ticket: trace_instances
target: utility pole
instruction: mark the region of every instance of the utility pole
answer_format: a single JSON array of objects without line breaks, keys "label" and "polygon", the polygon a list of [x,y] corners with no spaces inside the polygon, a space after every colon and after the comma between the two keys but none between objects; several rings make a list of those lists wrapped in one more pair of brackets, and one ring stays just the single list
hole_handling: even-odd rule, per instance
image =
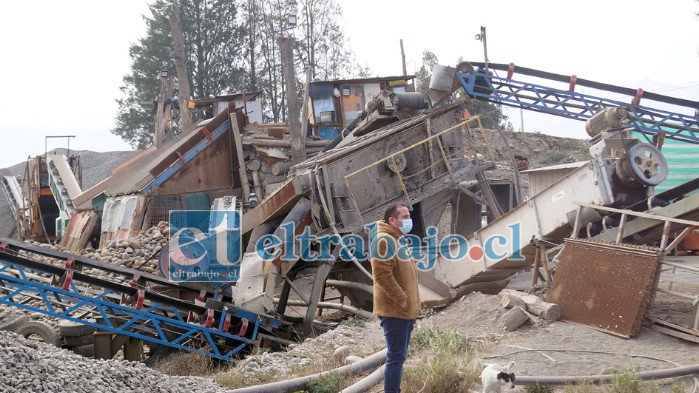
[{"label": "utility pole", "polygon": [[278,43],[281,49],[282,61],[284,75],[286,82],[287,108],[287,119],[289,127],[290,140],[293,164],[300,163],[306,159],[306,154],[303,130],[300,130],[299,111],[293,59],[293,52],[294,38],[281,36],[278,39]]},{"label": "utility pole", "polygon": [[407,71],[405,57],[403,42],[403,39],[400,39],[400,43],[401,55],[402,66],[403,76],[407,76]]},{"label": "utility pole", "polygon": [[182,121],[182,131],[189,129],[192,124],[192,119],[190,114],[188,105],[190,96],[189,77],[186,61],[186,55],[180,19],[180,15],[177,7],[174,3],[170,9],[169,19],[172,32],[174,52],[173,57],[175,63],[179,88],[179,101],[180,113]]}]

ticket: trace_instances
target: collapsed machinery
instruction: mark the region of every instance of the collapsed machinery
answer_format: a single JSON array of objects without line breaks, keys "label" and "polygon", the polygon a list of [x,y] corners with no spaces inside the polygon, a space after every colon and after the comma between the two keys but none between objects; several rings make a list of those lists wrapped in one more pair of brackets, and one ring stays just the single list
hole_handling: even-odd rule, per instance
[{"label": "collapsed machinery", "polygon": [[[294,338],[312,335],[317,308],[323,300],[326,286],[336,287],[356,308],[371,311],[371,276],[368,260],[340,260],[342,245],[335,245],[331,258],[319,261],[279,259],[264,263],[254,248],[257,240],[268,234],[280,234],[292,222],[297,234],[308,228],[316,235],[355,235],[368,240],[364,226],[380,219],[388,203],[401,202],[411,206],[415,225],[412,234],[425,238],[429,227],[438,226],[446,207],[451,205],[450,233],[465,236],[472,251],[446,261],[442,256],[421,264],[429,268],[420,273],[421,297],[429,304],[445,304],[458,290],[479,285],[500,288],[512,274],[532,266],[538,242],[558,244],[576,228],[603,221],[605,228],[614,226],[605,213],[580,206],[604,206],[617,209],[648,207],[661,203],[651,191],[667,177],[668,167],[659,148],[664,137],[699,144],[699,118],[640,105],[642,99],[697,110],[699,103],[509,65],[464,63],[456,67],[436,67],[428,94],[382,92],[322,153],[294,166],[284,184],[241,216],[240,228],[244,250],[239,281],[232,286],[174,284],[163,277],[3,238],[0,253],[0,303],[99,328],[113,339],[133,337],[157,347],[199,351],[216,358],[230,360],[254,343],[288,343]],[[465,117],[461,103],[441,104],[461,87],[472,98],[585,121],[592,140],[591,161],[524,202],[504,198],[489,184],[483,173],[495,165],[470,156],[465,146],[471,129],[478,127],[479,117]],[[575,92],[576,85],[633,96],[630,103]],[[568,84],[568,89],[559,89],[513,80],[514,72]],[[309,267],[315,269],[310,293],[302,294],[294,284],[295,275]],[[288,311],[296,292],[306,310],[303,318],[293,317]],[[482,206],[486,205],[494,220],[481,229]],[[160,255],[161,269],[166,270],[172,254],[167,246]],[[688,205],[672,214],[683,217],[697,210],[698,204]],[[295,246],[288,241],[276,246],[280,251]],[[494,75],[492,69],[509,73],[505,79]],[[275,299],[277,284],[282,284],[281,294]],[[54,263],[41,262],[44,257],[52,258]],[[88,269],[106,274],[83,273]],[[681,190],[681,198],[693,190]]]}]

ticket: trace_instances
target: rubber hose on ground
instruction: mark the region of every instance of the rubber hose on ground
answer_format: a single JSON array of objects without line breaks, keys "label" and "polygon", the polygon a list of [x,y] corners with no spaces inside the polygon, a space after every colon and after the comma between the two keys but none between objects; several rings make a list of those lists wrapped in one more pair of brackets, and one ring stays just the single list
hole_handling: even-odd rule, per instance
[{"label": "rubber hose on ground", "polygon": [[376,370],[372,373],[367,376],[354,384],[342,390],[340,393],[362,393],[368,390],[372,387],[380,383],[383,378],[385,366],[381,366]]},{"label": "rubber hose on ground", "polygon": [[254,386],[237,389],[230,391],[233,393],[265,393],[269,392],[288,393],[295,392],[304,388],[309,381],[315,379],[326,376],[331,373],[337,373],[341,375],[354,375],[377,367],[385,362],[387,353],[386,348],[358,362],[329,371],[283,381],[261,385]]},{"label": "rubber hose on ground", "polygon": [[[573,385],[583,383],[603,384],[612,382],[615,376],[611,374],[603,375],[581,376],[516,376],[516,383],[520,385]],[[669,369],[663,369],[634,373],[635,376],[643,380],[660,379],[691,375],[699,372],[699,364],[686,366]]]}]

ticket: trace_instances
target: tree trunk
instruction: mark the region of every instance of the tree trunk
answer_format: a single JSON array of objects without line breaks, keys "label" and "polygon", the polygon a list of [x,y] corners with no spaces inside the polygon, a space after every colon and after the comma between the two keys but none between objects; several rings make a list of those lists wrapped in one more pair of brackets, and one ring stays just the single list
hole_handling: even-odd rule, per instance
[{"label": "tree trunk", "polygon": [[182,130],[185,131],[191,127],[192,121],[188,106],[190,96],[191,96],[188,71],[187,69],[186,54],[181,26],[179,10],[175,4],[171,6],[169,18],[171,26],[173,39],[174,57],[177,74],[179,89],[179,101],[180,113],[182,121]]},{"label": "tree trunk", "polygon": [[288,119],[292,156],[292,160],[294,164],[300,163],[306,159],[306,154],[303,135],[300,130],[298,101],[297,97],[293,59],[293,51],[294,39],[291,37],[279,37],[279,43],[282,51],[284,75],[286,80],[286,92],[288,112],[287,120]]},{"label": "tree trunk", "polygon": [[521,307],[517,306],[512,308],[506,313],[504,315],[502,319],[502,324],[505,329],[510,332],[515,330],[530,318],[528,316]]},{"label": "tree trunk", "polygon": [[523,308],[526,309],[526,305],[522,299],[518,298],[510,295],[510,294],[501,292],[500,294],[500,298],[502,306],[507,309],[510,309],[518,306]]}]

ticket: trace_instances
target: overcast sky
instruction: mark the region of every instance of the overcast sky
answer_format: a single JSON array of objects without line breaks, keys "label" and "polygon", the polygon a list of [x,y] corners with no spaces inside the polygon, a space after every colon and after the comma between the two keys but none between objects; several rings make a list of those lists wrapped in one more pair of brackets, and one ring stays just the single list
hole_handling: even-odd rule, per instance
[{"label": "overcast sky", "polygon": [[[646,0],[582,1],[463,1],[419,2],[411,1],[339,0],[344,12],[344,30],[360,62],[369,66],[375,75],[385,76],[401,74],[399,39],[404,39],[408,72],[413,73],[420,67],[422,51],[428,49],[435,53],[442,64],[454,66],[459,56],[472,61],[483,61],[483,45],[473,37],[484,25],[487,29],[489,60],[495,63],[510,63],[562,74],[574,74],[582,78],[699,100],[699,20],[694,16],[699,7],[696,0],[669,0],[662,2]],[[0,145],[0,168],[23,162],[30,155],[43,153],[47,135],[77,135],[70,142],[70,148],[98,151],[129,150],[129,146],[108,131],[113,128],[122,78],[129,70],[128,47],[146,32],[142,14],[147,12],[146,1],[140,0],[35,0],[6,2],[0,15],[0,34],[3,61],[0,65],[0,132],[5,140]],[[524,111],[524,130],[581,138],[586,137],[582,123],[552,121],[551,116],[540,116]],[[512,124],[517,131],[520,127],[520,112],[510,112]],[[48,148],[67,147],[66,139],[48,141]],[[677,110],[691,115],[690,110]]]}]

